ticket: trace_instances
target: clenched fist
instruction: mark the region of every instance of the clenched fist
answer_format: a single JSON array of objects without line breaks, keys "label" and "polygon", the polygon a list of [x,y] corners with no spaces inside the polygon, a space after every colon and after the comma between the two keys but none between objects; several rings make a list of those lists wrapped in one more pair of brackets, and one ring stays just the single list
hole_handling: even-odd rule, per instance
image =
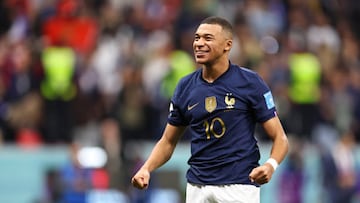
[{"label": "clenched fist", "polygon": [[131,181],[133,186],[139,189],[146,189],[148,187],[150,178],[150,174],[148,170],[142,169],[140,169],[133,177]]},{"label": "clenched fist", "polygon": [[264,164],[264,165],[254,168],[249,175],[250,180],[259,184],[263,184],[268,183],[271,179],[273,172],[274,174],[274,169],[271,164],[267,163]]}]

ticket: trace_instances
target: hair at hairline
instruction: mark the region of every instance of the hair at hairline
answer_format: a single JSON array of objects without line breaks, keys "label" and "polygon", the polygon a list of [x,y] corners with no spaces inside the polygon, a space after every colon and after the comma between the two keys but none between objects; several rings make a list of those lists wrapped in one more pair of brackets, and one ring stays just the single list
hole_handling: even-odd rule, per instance
[{"label": "hair at hairline", "polygon": [[200,24],[213,24],[221,26],[221,27],[226,33],[227,31],[232,39],[233,36],[233,28],[231,24],[225,19],[217,16],[213,16],[206,18],[200,22],[202,23]]}]

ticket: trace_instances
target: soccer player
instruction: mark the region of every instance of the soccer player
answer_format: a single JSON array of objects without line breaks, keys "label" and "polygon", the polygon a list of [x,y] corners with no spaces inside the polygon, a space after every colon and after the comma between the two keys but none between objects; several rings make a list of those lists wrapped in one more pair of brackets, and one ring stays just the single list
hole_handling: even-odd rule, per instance
[{"label": "soccer player", "polygon": [[[223,18],[215,17],[210,17],[203,20],[196,31],[193,46],[196,62],[203,66],[182,79],[177,86],[171,101],[168,122],[161,138],[154,147],[150,155],[144,164],[132,178],[132,185],[140,189],[144,189],[148,186],[151,172],[164,164],[170,159],[178,141],[187,126],[191,134],[191,156],[188,161],[190,167],[187,173],[186,203],[228,202],[260,203],[260,185],[269,182],[278,165],[286,156],[288,149],[288,141],[276,112],[275,106],[270,89],[258,75],[254,72],[230,63],[228,56],[232,46],[233,30],[231,24]],[[263,165],[259,165],[260,153],[254,133],[256,123],[260,123],[273,142],[269,158]]]}]

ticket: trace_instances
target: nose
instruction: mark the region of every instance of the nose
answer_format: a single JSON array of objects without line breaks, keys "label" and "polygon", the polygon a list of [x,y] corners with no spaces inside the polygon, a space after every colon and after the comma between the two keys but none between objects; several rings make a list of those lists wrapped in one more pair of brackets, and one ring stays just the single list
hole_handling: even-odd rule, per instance
[{"label": "nose", "polygon": [[205,43],[203,42],[205,42],[203,38],[200,38],[194,41],[194,46],[204,46]]}]

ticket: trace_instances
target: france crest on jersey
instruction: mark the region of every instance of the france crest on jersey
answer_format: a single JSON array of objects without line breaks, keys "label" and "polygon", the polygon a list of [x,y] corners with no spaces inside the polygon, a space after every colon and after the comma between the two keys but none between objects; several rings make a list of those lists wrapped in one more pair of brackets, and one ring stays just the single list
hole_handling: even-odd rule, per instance
[{"label": "france crest on jersey", "polygon": [[211,84],[202,79],[202,70],[200,69],[182,79],[177,86],[171,101],[171,107],[168,119],[169,124],[177,126],[188,126],[191,137],[191,156],[188,161],[190,167],[187,173],[187,178],[188,182],[198,184],[254,184],[249,180],[248,176],[251,170],[259,165],[260,154],[254,134],[256,123],[264,122],[275,116],[275,104],[270,89],[256,73],[247,69],[230,64],[229,69]]}]

